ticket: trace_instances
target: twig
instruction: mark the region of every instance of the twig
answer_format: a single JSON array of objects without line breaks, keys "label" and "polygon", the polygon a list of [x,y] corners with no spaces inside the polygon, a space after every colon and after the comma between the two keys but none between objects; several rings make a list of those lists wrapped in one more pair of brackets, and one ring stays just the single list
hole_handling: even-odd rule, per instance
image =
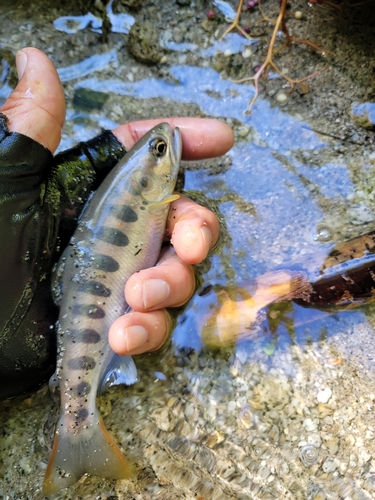
[{"label": "twig", "polygon": [[[242,83],[246,81],[254,81],[255,92],[253,97],[250,102],[246,113],[249,114],[259,94],[259,81],[269,65],[283,78],[288,82],[291,88],[290,88],[289,92],[293,91],[294,86],[306,80],[314,77],[326,69],[327,66],[307,76],[297,80],[291,78],[282,73],[280,69],[273,60],[274,54],[292,43],[302,43],[307,45],[318,51],[322,51],[325,50],[306,39],[294,39],[288,32],[285,21],[285,16],[287,5],[287,0],[282,0],[278,17],[275,22],[269,19],[263,14],[259,4],[260,11],[264,20],[274,22],[274,28],[268,48],[265,60],[254,76],[242,78],[233,82],[236,83]],[[278,32],[281,28],[286,37],[286,43],[277,49],[274,48]],[[238,28],[238,22],[242,7],[243,0],[240,0],[236,18],[230,29],[233,29],[236,25]],[[229,31],[227,30],[223,36]],[[326,50],[324,51],[330,53],[330,52]]]},{"label": "twig", "polygon": [[243,0],[240,0],[237,9],[237,11],[235,19],[232,24],[228,27],[220,38],[220,42],[231,30],[238,29],[241,33],[243,35],[248,39],[252,39],[251,38],[244,30],[240,25],[239,22],[241,15],[242,8],[243,4]]}]

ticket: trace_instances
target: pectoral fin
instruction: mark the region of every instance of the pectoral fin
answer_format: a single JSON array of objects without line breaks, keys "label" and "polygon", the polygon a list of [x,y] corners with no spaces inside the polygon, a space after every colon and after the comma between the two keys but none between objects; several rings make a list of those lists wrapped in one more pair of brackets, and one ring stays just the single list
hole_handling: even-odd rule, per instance
[{"label": "pectoral fin", "polygon": [[176,200],[180,198],[180,194],[179,194],[176,193],[169,196],[163,200],[162,201],[151,204],[151,208],[153,209],[162,207],[163,206],[171,203]]},{"label": "pectoral fin", "polygon": [[131,356],[123,356],[116,354],[114,354],[99,385],[98,392],[100,395],[110,387],[117,385],[132,385],[138,381],[138,375],[136,366]]}]

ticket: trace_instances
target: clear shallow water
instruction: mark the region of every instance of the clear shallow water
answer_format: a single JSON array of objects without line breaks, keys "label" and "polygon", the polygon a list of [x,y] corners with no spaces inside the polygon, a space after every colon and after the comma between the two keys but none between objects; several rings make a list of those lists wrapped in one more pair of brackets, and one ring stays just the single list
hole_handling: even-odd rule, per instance
[{"label": "clear shallow water", "polygon": [[[244,111],[253,89],[222,79],[213,69],[182,66],[170,67],[171,74],[177,83],[173,85],[159,79],[146,79],[131,83],[125,83],[118,80],[101,80],[95,77],[81,80],[76,86],[102,92],[112,92],[119,96],[132,96],[135,100],[168,98],[172,95],[174,101],[193,103],[207,116],[238,120],[237,128],[247,127],[249,132],[245,138],[240,138],[229,153],[232,166],[224,172],[217,173],[208,163],[192,168],[187,164],[185,190],[204,194],[208,204],[217,208],[223,214],[227,232],[218,251],[210,260],[210,269],[202,275],[202,289],[209,285],[240,285],[248,280],[273,269],[285,268],[297,262],[304,263],[308,259],[313,261],[312,267],[317,269],[337,238],[336,231],[340,231],[340,221],[327,226],[332,236],[331,241],[321,243],[317,237],[318,227],[328,219],[331,224],[337,206],[347,205],[349,210],[356,187],[353,183],[350,170],[344,165],[331,161],[323,165],[320,158],[327,150],[332,158],[332,144],[324,141],[304,122],[285,113],[259,98],[251,115],[246,115]],[[361,311],[330,314],[312,312],[296,305],[290,305],[289,322],[296,325],[292,339],[282,324],[271,336],[266,321],[263,343],[274,343],[283,347],[292,342],[304,344],[346,330],[365,318]],[[213,299],[212,293],[209,298],[196,295],[179,319],[173,338],[177,345],[196,348],[200,346],[200,316],[205,315]],[[308,152],[319,164],[299,162],[301,152]],[[272,340],[276,334],[278,341]]]},{"label": "clear shallow water", "polygon": [[[81,87],[109,94],[111,102],[104,110],[87,113],[69,106],[62,148],[93,136],[102,127],[114,127],[116,122],[108,111],[113,106],[124,106],[130,96],[143,110],[162,101],[169,116],[182,102],[190,113],[192,105],[203,114],[229,120],[238,134],[236,142],[223,168],[219,162],[187,165],[185,189],[219,211],[225,224],[221,244],[206,264],[201,266],[199,291],[178,318],[171,345],[156,355],[147,355],[137,360],[141,382],[133,387],[112,391],[100,401],[107,424],[123,447],[146,472],[133,482],[116,482],[90,478],[55,496],[54,500],[82,498],[156,498],[296,498],[333,499],[370,498],[374,481],[372,458],[375,452],[372,442],[375,428],[372,409],[373,355],[371,312],[360,311],[325,313],[285,303],[279,323],[272,323],[269,309],[263,311],[256,331],[249,339],[221,350],[208,350],[201,342],[202,320],[218,301],[214,292],[202,293],[208,286],[241,286],[266,272],[309,261],[312,270],[318,266],[335,241],[354,230],[362,232],[358,222],[365,212],[367,223],[371,218],[371,204],[363,193],[363,176],[354,176],[350,165],[357,160],[354,152],[344,162],[335,152],[336,141],[325,141],[305,122],[282,111],[260,97],[251,115],[244,114],[253,88],[223,80],[213,69],[179,65],[168,69],[176,84],[167,83],[163,78],[142,78],[134,82],[124,82],[114,78],[111,66],[118,62],[116,50],[112,49],[59,70],[71,94]],[[7,403],[1,452],[4,483],[0,488],[0,498],[39,498],[41,483],[49,452],[43,431],[51,405],[45,390],[30,398]],[[322,243],[316,236],[320,224],[327,224],[333,239]],[[363,169],[371,172],[372,164],[363,153]],[[333,394],[327,399],[321,395],[328,387]],[[5,454],[12,447],[22,451],[22,458],[17,452]]]}]

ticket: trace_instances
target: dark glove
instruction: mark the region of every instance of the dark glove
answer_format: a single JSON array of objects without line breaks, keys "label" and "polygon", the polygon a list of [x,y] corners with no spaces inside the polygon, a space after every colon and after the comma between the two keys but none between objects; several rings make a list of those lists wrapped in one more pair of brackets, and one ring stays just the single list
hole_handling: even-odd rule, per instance
[{"label": "dark glove", "polygon": [[65,245],[73,234],[79,214],[91,192],[126,152],[111,132],[105,131],[98,137],[55,156],[37,142],[21,134],[8,131],[5,116],[0,113],[0,298],[0,400],[28,391],[46,380],[53,371],[56,357],[54,325],[59,312],[53,303],[51,292],[51,271]]}]

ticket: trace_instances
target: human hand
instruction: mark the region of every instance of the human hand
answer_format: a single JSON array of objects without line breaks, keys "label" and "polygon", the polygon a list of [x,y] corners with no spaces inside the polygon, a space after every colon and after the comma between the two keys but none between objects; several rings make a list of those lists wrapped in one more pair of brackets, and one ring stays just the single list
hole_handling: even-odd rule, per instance
[{"label": "human hand", "polygon": [[[170,317],[165,308],[181,306],[190,299],[195,289],[195,276],[192,266],[202,261],[218,240],[219,232],[219,224],[215,214],[182,195],[179,199],[172,203],[167,223],[167,234],[171,235],[171,243],[174,245],[163,252],[156,266],[141,271],[130,277],[125,286],[125,298],[133,311],[118,318],[111,327],[109,333],[109,342],[113,350],[120,354],[137,354],[158,349],[163,345],[171,327]],[[171,118],[160,120],[152,120],[137,122],[117,128],[114,132],[116,136],[128,149],[147,131],[161,121],[167,121],[173,126],[178,126],[182,132],[183,144],[183,159],[199,159],[224,153],[231,145],[232,131],[228,126],[221,122],[215,120],[188,118]]]},{"label": "human hand", "polygon": [[[125,298],[134,311],[117,319],[110,328],[109,341],[113,349],[120,354],[135,354],[157,349],[163,344],[170,329],[170,320],[165,307],[180,306],[192,296],[195,286],[195,281],[192,265],[204,259],[217,240],[219,233],[219,224],[213,213],[183,196],[172,204],[167,226],[174,249],[169,249],[162,254],[157,266],[142,271],[132,276],[128,281],[125,288]],[[65,116],[65,103],[63,91],[56,71],[50,60],[39,50],[32,48],[25,48],[17,54],[17,66],[20,82],[1,110],[8,117],[8,130],[22,133],[42,144],[54,153],[61,139],[61,131]],[[182,132],[183,146],[183,159],[188,160],[206,158],[223,154],[233,145],[233,133],[227,125],[216,120],[191,118],[172,118],[160,120],[150,120],[125,124],[112,131],[127,150],[147,131],[159,122],[167,121],[173,126],[178,126]]]}]

